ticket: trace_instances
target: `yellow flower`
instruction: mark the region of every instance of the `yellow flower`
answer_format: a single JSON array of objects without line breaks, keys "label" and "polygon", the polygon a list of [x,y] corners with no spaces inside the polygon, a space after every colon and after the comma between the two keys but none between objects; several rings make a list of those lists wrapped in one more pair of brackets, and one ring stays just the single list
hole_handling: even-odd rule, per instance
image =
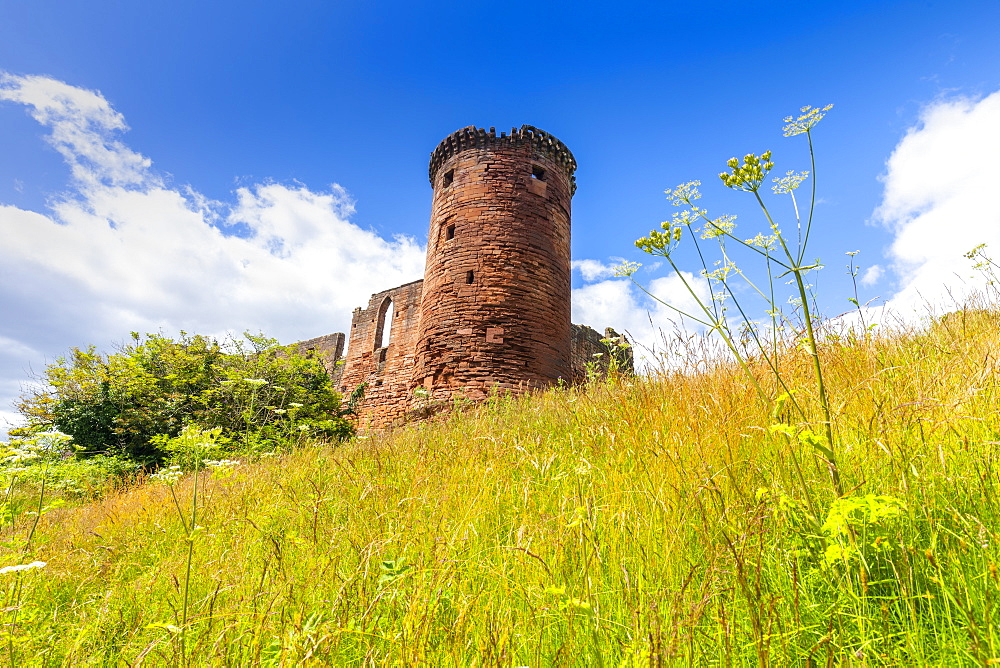
[{"label": "yellow flower", "polygon": [[817,124],[833,106],[831,103],[822,108],[816,108],[809,106],[804,106],[799,110],[803,113],[796,118],[789,116],[783,120],[786,124],[783,130],[784,136],[788,137],[809,132],[813,126]]}]

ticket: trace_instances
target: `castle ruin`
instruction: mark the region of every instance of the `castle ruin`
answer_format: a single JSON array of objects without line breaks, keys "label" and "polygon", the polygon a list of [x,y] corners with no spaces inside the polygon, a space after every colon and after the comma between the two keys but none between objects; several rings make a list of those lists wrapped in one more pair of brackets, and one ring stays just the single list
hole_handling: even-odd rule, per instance
[{"label": "castle ruin", "polygon": [[446,137],[431,154],[429,172],[433,195],[424,278],[371,296],[367,308],[355,308],[349,334],[337,333],[298,343],[300,349],[313,351],[323,360],[341,392],[347,394],[362,383],[367,383],[359,414],[362,427],[380,427],[399,422],[434,405],[447,405],[457,398],[481,400],[494,391],[517,393],[586,379],[588,369],[605,369],[613,354],[621,367],[631,372],[631,350],[613,329],[601,334],[591,328],[571,324],[570,205],[575,189],[576,160],[566,146],[552,135],[526,124],[508,134],[469,126]]}]

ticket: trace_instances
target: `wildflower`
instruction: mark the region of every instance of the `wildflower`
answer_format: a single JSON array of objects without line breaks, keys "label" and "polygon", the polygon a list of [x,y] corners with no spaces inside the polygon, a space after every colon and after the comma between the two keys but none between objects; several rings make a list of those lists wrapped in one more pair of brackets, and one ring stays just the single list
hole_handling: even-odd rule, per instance
[{"label": "wildflower", "polygon": [[813,126],[817,124],[833,106],[831,103],[822,108],[814,108],[808,105],[801,108],[802,114],[795,118],[789,116],[783,119],[786,124],[783,130],[784,137],[788,137],[809,132]]},{"label": "wildflower", "polygon": [[250,385],[259,387],[268,384],[266,380],[262,379],[248,378],[244,378],[243,381]]},{"label": "wildflower", "polygon": [[636,262],[627,261],[614,268],[614,277],[629,277],[636,273],[642,265]]},{"label": "wildflower", "polygon": [[292,408],[299,408],[303,407],[303,404],[294,402],[292,402],[287,405]]},{"label": "wildflower", "polygon": [[710,271],[708,270],[702,270],[701,275],[709,280],[722,281],[722,282],[726,281],[731,274],[738,271],[737,266],[732,262],[722,263],[717,261],[718,268]]},{"label": "wildflower", "polygon": [[774,179],[776,185],[772,186],[772,190],[778,194],[789,194],[799,186],[809,175],[809,171],[801,172],[796,172],[793,170],[786,171],[786,176]]},{"label": "wildflower", "polygon": [[44,568],[47,564],[47,562],[39,561],[33,561],[31,563],[0,568],[0,574],[3,574],[11,572],[16,572],[29,570],[37,568]]},{"label": "wildflower", "polygon": [[660,225],[666,231],[660,232],[655,230],[651,231],[649,235],[640,239],[635,242],[635,246],[647,253],[660,256],[667,257],[675,250],[681,239],[683,234],[681,226],[670,222],[665,222]]},{"label": "wildflower", "polygon": [[156,482],[166,484],[171,486],[177,482],[183,474],[180,465],[173,465],[166,469],[162,469],[155,474],[150,476],[150,480]]},{"label": "wildflower", "polygon": [[206,459],[201,462],[206,467],[210,468],[231,467],[241,464],[241,461],[224,459],[220,460],[212,460]]},{"label": "wildflower", "polygon": [[727,166],[731,168],[731,172],[723,172],[718,175],[727,187],[748,192],[757,192],[768,172],[773,168],[774,164],[771,160],[771,152],[767,151],[759,156],[752,154],[745,155],[741,166],[739,159],[733,157],[727,162]]},{"label": "wildflower", "polygon": [[[699,214],[705,213],[705,211],[694,206],[692,209],[679,212],[672,213],[672,221],[675,226],[686,226],[696,222],[699,218]],[[660,225],[665,229],[668,229],[669,223],[665,222]]]},{"label": "wildflower", "polygon": [[667,199],[675,206],[690,205],[692,200],[699,199],[701,195],[697,188],[702,183],[699,181],[690,181],[679,185],[674,188],[666,190]]},{"label": "wildflower", "polygon": [[732,233],[735,226],[736,215],[724,215],[706,224],[702,231],[701,235],[703,239],[708,239],[717,237]]},{"label": "wildflower", "polygon": [[40,457],[39,453],[25,448],[11,448],[8,455],[4,459],[4,463],[12,464],[39,458]]},{"label": "wildflower", "polygon": [[778,240],[776,235],[768,235],[758,234],[755,238],[745,240],[745,243],[766,250],[773,250],[776,246]]}]

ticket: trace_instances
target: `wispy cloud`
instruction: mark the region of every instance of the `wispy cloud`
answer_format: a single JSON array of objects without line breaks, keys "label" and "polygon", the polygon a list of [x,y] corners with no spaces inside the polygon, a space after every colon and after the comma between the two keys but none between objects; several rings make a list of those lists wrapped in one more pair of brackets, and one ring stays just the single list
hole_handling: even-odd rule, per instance
[{"label": "wispy cloud", "polygon": [[876,284],[883,275],[884,271],[881,265],[876,264],[869,267],[863,273],[860,281],[863,286],[871,286]]},{"label": "wispy cloud", "polygon": [[366,302],[371,293],[418,278],[423,272],[424,250],[412,237],[386,239],[349,221],[354,204],[337,184],[317,191],[300,184],[260,183],[237,190],[231,203],[211,202],[191,187],[170,185],[153,167],[150,159],[130,149],[119,137],[128,129],[124,119],[99,92],[85,90],[47,77],[0,75],[0,100],[24,105],[29,113],[48,133],[44,140],[60,154],[70,169],[67,188],[46,211],[31,211],[0,203],[0,312],[14,316],[0,319],[0,384],[9,391],[0,393],[0,411],[9,406],[11,384],[43,355],[51,358],[73,345],[104,344],[127,337],[129,331],[185,330],[213,334],[259,329],[286,342],[346,329],[353,308]]},{"label": "wispy cloud", "polygon": [[615,274],[616,266],[622,262],[622,260],[614,259],[615,263],[605,263],[594,259],[572,260],[572,269],[578,271],[585,282],[590,283],[610,278]]}]

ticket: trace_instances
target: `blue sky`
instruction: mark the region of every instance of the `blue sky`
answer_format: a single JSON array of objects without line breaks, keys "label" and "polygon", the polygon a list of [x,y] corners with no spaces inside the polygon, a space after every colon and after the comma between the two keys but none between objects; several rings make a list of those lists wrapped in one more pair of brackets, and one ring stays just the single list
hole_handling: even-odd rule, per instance
[{"label": "blue sky", "polygon": [[[645,261],[632,243],[671,215],[662,190],[693,178],[704,182],[704,204],[713,214],[736,213],[746,237],[762,230],[743,196],[723,189],[716,176],[730,156],[773,149],[777,174],[808,167],[803,141],[781,137],[781,119],[804,105],[837,105],[816,131],[820,204],[811,254],[827,265],[814,279],[827,316],[849,309],[845,252],[860,250],[862,301],[878,297],[906,309],[969,285],[971,272],[961,253],[982,242],[1000,248],[1000,215],[995,204],[1000,134],[1000,2],[681,3],[211,2],[51,2],[0,0],[0,355],[0,420],[30,374],[73,345],[111,346],[134,330],[219,334],[253,328],[289,341],[346,329],[351,311],[373,292],[421,277],[431,193],[426,174],[428,154],[445,135],[468,124],[503,129],[527,123],[551,132],[569,146],[580,163],[574,209],[574,320],[600,327],[613,324],[649,341],[648,311],[659,324],[667,314],[605,268],[623,259]],[[669,273],[648,264],[636,277],[668,299],[681,299]]]}]

